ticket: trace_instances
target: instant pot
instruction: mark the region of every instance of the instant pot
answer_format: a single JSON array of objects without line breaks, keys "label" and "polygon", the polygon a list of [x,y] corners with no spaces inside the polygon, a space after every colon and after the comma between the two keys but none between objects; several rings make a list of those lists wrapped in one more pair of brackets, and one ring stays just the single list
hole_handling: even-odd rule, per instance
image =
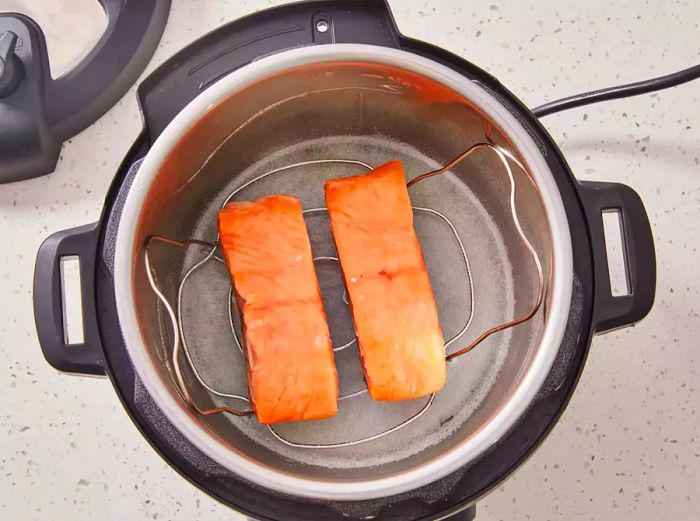
[{"label": "instant pot", "polygon": [[[61,372],[109,377],[130,417],[158,453],[185,478],[215,498],[254,519],[401,520],[474,519],[476,501],[499,484],[532,454],[556,423],[577,385],[593,335],[634,324],[648,313],[654,301],[656,269],[651,228],[641,199],[623,184],[576,181],[559,149],[531,111],[493,77],[457,55],[399,34],[387,5],[379,0],[300,2],[260,12],[215,29],[168,60],[137,87],[144,127],[115,175],[99,222],[53,234],[42,244],[35,263],[34,304],[37,331],[46,360]],[[426,414],[401,431],[370,444],[316,451],[284,444],[250,418],[198,414],[181,398],[169,358],[185,328],[195,359],[186,376],[193,398],[204,405],[227,403],[227,398],[208,391],[195,367],[218,385],[245,388],[245,370],[226,327],[228,279],[215,267],[187,291],[180,282],[202,255],[195,249],[159,248],[152,256],[162,299],[152,290],[144,264],[144,245],[150,236],[216,241],[215,211],[235,193],[241,201],[279,192],[300,196],[305,208],[323,205],[323,182],[331,176],[358,174],[357,165],[328,166],[327,160],[359,161],[374,167],[390,159],[403,159],[409,177],[445,164],[473,144],[483,142],[510,152],[513,170],[509,179],[497,158],[486,150],[454,167],[448,175],[422,182],[411,189],[416,225],[437,297],[443,329],[455,331],[464,342],[528,309],[537,290],[537,278],[513,220],[515,213],[544,266],[546,297],[536,316],[448,364],[449,381]],[[397,409],[376,409],[369,399],[359,398],[340,411],[338,424],[315,422],[280,428],[297,440],[354,435],[353,426],[370,430],[423,404],[399,404]],[[60,261],[66,256],[79,256],[85,341],[79,345],[65,344]],[[629,290],[625,296],[612,294],[602,215],[614,211],[620,214]],[[314,214],[306,220],[315,250],[333,242],[323,239],[328,224]],[[356,356],[336,360],[341,378],[358,367]]]}]

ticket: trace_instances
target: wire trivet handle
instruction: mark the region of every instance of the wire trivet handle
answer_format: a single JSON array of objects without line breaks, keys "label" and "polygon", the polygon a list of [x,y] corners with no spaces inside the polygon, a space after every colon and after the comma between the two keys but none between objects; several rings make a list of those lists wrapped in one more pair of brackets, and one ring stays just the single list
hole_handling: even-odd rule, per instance
[{"label": "wire trivet handle", "polygon": [[525,173],[532,183],[532,181],[523,165],[511,154],[500,146],[489,143],[477,143],[468,149],[441,168],[419,175],[406,183],[408,188],[426,179],[445,173],[462,161],[481,148],[486,148],[495,152],[504,166],[509,176],[511,186],[510,197],[510,205],[512,217],[518,233],[529,252],[536,267],[539,285],[536,300],[530,311],[524,315],[509,322],[498,325],[487,330],[470,344],[455,352],[446,355],[446,360],[452,360],[470,351],[494,333],[508,329],[528,321],[537,313],[542,303],[544,295],[544,280],[543,271],[538,254],[524,232],[519,219],[515,203],[516,185],[512,170],[508,162],[508,158],[515,162]]},{"label": "wire trivet handle", "polygon": [[[239,416],[248,416],[253,414],[252,410],[241,410],[225,406],[208,409],[201,409],[192,398],[184,381],[179,361],[180,344],[179,327],[175,312],[170,304],[161,291],[158,286],[151,266],[149,254],[149,247],[152,241],[159,241],[170,245],[182,247],[197,245],[212,248],[211,253],[216,249],[216,244],[194,239],[184,241],[180,241],[156,235],[152,235],[146,238],[144,246],[144,260],[147,276],[152,289],[166,309],[172,324],[174,341],[171,361],[176,377],[178,390],[187,404],[198,413],[206,416],[223,412]],[[247,401],[247,398],[237,395],[232,395],[233,397]],[[192,364],[192,369],[196,371]]]}]

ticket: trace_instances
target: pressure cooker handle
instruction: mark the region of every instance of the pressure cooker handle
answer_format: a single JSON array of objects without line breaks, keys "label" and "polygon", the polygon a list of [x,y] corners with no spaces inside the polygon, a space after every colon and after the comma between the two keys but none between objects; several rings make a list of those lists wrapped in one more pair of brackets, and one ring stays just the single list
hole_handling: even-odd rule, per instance
[{"label": "pressure cooker handle", "polygon": [[107,17],[107,27],[94,48],[72,69],[55,80],[51,77],[47,47],[43,31],[30,17],[15,13],[0,13],[0,185],[46,174],[54,170],[58,160],[62,143],[98,119],[120,99],[134,83],[153,55],[165,27],[170,7],[170,0],[99,0]]},{"label": "pressure cooker handle", "polygon": [[[96,318],[94,296],[94,270],[99,229],[96,223],[54,233],[47,238],[39,248],[35,265],[33,295],[34,312],[36,327],[41,348],[46,359],[54,368],[62,372],[75,374],[101,376],[105,375],[101,343]],[[80,265],[80,281],[83,322],[83,342],[79,344],[68,344],[65,332],[61,260],[67,257],[77,257]]]},{"label": "pressure cooker handle", "polygon": [[[656,283],[656,265],[654,244],[651,226],[643,204],[638,194],[631,188],[623,184],[602,182],[581,182],[580,190],[589,227],[589,231],[593,249],[595,285],[593,325],[596,332],[601,333],[634,324],[646,316],[654,303]],[[622,236],[624,259],[627,277],[629,294],[616,296],[612,294],[609,270],[609,263],[602,214],[611,211],[619,212]]]},{"label": "pressure cooker handle", "polygon": [[49,115],[52,132],[62,140],[68,139],[88,126],[112,107],[133,84],[145,67],[154,53],[164,29],[170,9],[170,0],[99,0],[107,16],[107,27],[97,44],[80,63],[66,74],[50,82],[48,87]]}]

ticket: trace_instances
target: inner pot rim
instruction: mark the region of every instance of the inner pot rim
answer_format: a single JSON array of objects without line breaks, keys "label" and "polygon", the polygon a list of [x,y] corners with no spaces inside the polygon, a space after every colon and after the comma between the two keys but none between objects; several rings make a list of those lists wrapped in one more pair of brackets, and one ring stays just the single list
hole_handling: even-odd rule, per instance
[{"label": "inner pot rim", "polygon": [[[373,499],[402,493],[427,484],[447,475],[480,456],[504,436],[531,404],[550,370],[562,340],[570,306],[573,269],[571,242],[568,223],[558,188],[535,142],[507,109],[475,82],[436,62],[405,51],[362,44],[336,44],[293,49],[258,60],[224,77],[193,100],[176,116],[154,143],[142,163],[125,200],[116,238],[114,279],[118,317],[126,348],[135,369],[152,398],[177,429],[203,453],[229,470],[261,486],[297,496],[335,500]],[[466,440],[429,461],[393,475],[373,480],[332,481],[299,477],[264,464],[230,447],[208,431],[169,389],[162,379],[146,346],[137,322],[134,279],[135,270],[144,268],[138,261],[142,244],[134,243],[145,198],[165,159],[180,140],[205,113],[243,88],[268,75],[300,66],[335,61],[361,61],[399,67],[429,77],[463,96],[499,126],[499,130],[512,142],[535,182],[541,198],[552,238],[552,277],[549,292],[548,314],[539,346],[519,385],[494,417]]]}]

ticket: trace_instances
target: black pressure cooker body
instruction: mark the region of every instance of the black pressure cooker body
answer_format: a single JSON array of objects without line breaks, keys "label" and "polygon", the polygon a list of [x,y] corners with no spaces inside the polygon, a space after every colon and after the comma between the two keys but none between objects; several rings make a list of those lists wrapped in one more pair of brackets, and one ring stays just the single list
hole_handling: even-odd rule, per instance
[{"label": "black pressure cooker body", "polygon": [[[628,186],[611,183],[578,182],[571,173],[559,149],[532,113],[493,77],[463,59],[437,47],[400,35],[384,0],[341,0],[298,3],[263,11],[218,28],[179,52],[143,81],[137,90],[145,126],[120,167],[108,194],[100,222],[55,234],[42,245],[37,258],[34,291],[35,313],[40,341],[47,360],[61,372],[109,376],[132,420],[159,454],[185,478],[218,500],[254,519],[305,521],[314,519],[346,521],[356,519],[400,520],[474,519],[474,503],[504,480],[528,458],[549,433],[569,401],[582,370],[593,334],[636,323],[646,315],[653,304],[655,288],[655,255],[650,226],[640,198]],[[398,48],[440,62],[486,89],[514,115],[538,145],[558,185],[570,228],[573,252],[574,285],[565,336],[549,376],[528,411],[505,437],[479,460],[431,484],[397,496],[370,500],[343,502],[310,499],[281,494],[248,482],[206,457],[174,428],[145,390],[128,357],[117,316],[113,272],[115,240],[123,202],[143,157],[163,129],[186,104],[222,77],[260,57],[300,46],[357,43]],[[64,342],[59,258],[69,255],[80,256],[85,342],[67,347]],[[601,211],[614,210],[621,212],[631,293],[618,298],[611,295]]]}]

